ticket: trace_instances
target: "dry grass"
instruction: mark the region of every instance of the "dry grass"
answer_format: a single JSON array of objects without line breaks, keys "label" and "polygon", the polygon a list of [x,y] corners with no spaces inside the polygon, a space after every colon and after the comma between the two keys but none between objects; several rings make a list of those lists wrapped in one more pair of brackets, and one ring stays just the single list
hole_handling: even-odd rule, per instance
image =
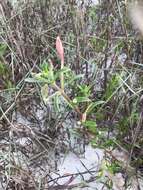
[{"label": "dry grass", "polygon": [[[0,64],[7,66],[5,71],[0,77],[0,181],[3,186],[2,189],[46,189],[50,180],[50,172],[55,170],[54,160],[57,154],[62,150],[66,151],[69,148],[63,143],[65,137],[63,134],[68,133],[63,128],[62,124],[66,117],[72,117],[76,119],[75,115],[65,108],[63,115],[54,117],[56,112],[49,106],[45,105],[41,97],[40,86],[37,84],[29,84],[25,83],[25,78],[30,76],[31,72],[38,72],[43,61],[50,58],[53,62],[57,70],[58,66],[58,61],[55,49],[55,39],[59,34],[63,40],[65,51],[65,64],[69,66],[78,74],[85,74],[82,84],[92,85],[92,97],[95,101],[104,100],[105,104],[96,108],[93,112],[90,117],[97,120],[99,131],[104,129],[110,134],[115,132],[116,136],[116,143],[128,151],[129,155],[129,164],[135,167],[137,171],[142,172],[142,158],[143,154],[142,149],[143,142],[142,135],[143,129],[142,116],[143,112],[142,107],[142,68],[143,64],[142,41],[137,35],[126,16],[126,9],[124,1],[112,1],[108,4],[106,0],[101,0],[101,5],[96,7],[91,7],[90,3],[85,8],[82,4],[79,8],[74,1],[59,1],[53,0],[35,1],[21,1],[13,7],[9,1],[0,1],[0,44],[5,44],[7,48],[3,56],[0,55]],[[76,92],[77,88],[73,86],[72,95]],[[124,62],[120,60],[125,54]]]}]

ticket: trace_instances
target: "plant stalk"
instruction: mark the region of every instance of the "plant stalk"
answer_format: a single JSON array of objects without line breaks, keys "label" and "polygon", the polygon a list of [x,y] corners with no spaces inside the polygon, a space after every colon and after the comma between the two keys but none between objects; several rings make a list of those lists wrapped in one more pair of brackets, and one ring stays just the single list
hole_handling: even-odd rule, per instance
[{"label": "plant stalk", "polygon": [[[64,74],[62,72],[61,75],[60,80],[61,84],[61,88],[64,92]],[[64,60],[61,60],[61,71],[64,67]]]},{"label": "plant stalk", "polygon": [[79,108],[77,107],[79,106],[75,106],[71,100],[67,95],[62,89],[63,88],[59,88],[56,84],[55,82],[53,85],[53,86],[55,90],[59,91],[65,100],[71,105],[72,105],[73,109],[80,115],[80,119],[82,116],[82,114]]}]

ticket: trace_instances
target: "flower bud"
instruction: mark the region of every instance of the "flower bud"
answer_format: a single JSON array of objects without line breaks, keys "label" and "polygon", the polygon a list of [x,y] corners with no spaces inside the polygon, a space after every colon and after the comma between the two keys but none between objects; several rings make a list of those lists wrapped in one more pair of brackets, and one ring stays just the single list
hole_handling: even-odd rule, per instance
[{"label": "flower bud", "polygon": [[62,62],[64,62],[64,51],[63,47],[62,42],[59,36],[57,36],[56,41],[56,48],[58,55]]}]

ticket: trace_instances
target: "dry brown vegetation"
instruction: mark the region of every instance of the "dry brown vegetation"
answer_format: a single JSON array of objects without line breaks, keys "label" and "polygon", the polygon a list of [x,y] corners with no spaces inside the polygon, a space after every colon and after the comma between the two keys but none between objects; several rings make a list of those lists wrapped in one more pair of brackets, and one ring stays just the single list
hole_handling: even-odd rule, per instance
[{"label": "dry brown vegetation", "polygon": [[[87,5],[84,0],[79,6],[74,0],[63,1],[65,0],[33,0],[19,1],[13,5],[9,0],[1,0],[0,3],[0,181],[2,189],[16,189],[20,190],[45,189],[68,189],[68,186],[61,187],[54,181],[55,186],[50,186],[51,178],[50,173],[56,170],[56,164],[54,161],[62,151],[65,152],[70,150],[75,151],[70,145],[69,131],[62,126],[66,118],[71,119],[78,120],[77,115],[66,106],[58,115],[52,105],[46,105],[43,100],[41,94],[41,86],[37,83],[32,84],[24,81],[34,72],[39,73],[41,69],[40,65],[50,58],[52,61],[56,70],[59,70],[59,61],[56,54],[55,47],[55,39],[59,34],[62,39],[65,51],[65,63],[77,74],[84,74],[84,78],[81,83],[87,85],[91,85],[91,98],[95,101],[105,101],[102,105],[97,106],[89,116],[92,120],[96,120],[98,131],[106,131],[108,134],[106,139],[98,134],[92,134],[87,130],[79,130],[78,143],[92,140],[92,143],[99,147],[104,148],[115,147],[126,152],[128,156],[128,165],[134,169],[128,173],[128,167],[120,167],[120,171],[125,174],[127,182],[131,175],[142,175],[143,155],[143,98],[142,94],[143,88],[143,51],[142,38],[138,31],[133,29],[129,19],[128,20],[127,6],[124,1],[112,0],[101,0],[100,4],[96,6],[91,5],[90,0]],[[71,99],[77,93],[78,89],[74,84],[70,93]],[[109,137],[113,133],[114,139]],[[21,139],[25,140],[24,144]]]}]

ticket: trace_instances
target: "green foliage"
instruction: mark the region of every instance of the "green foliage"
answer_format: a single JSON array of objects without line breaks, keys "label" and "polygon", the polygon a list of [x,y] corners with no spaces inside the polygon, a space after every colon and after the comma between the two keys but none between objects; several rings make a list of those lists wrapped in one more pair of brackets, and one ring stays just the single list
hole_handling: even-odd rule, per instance
[{"label": "green foliage", "polygon": [[11,72],[7,65],[1,62],[0,63],[0,79],[2,83],[2,88],[6,89],[11,88],[12,88],[13,85],[11,81]]},{"label": "green foliage", "polygon": [[95,50],[97,52],[102,52],[106,46],[107,41],[106,40],[101,37],[103,36],[98,37],[100,38],[94,37],[93,36],[90,40],[91,45]]},{"label": "green foliage", "polygon": [[117,42],[117,44],[114,49],[115,53],[119,54],[121,52],[125,45],[125,42],[123,40],[119,39]]},{"label": "green foliage", "polygon": [[107,100],[110,96],[111,98],[111,96],[117,88],[119,85],[119,83],[120,79],[118,74],[114,74],[113,77],[112,75],[110,80],[109,80],[107,88],[104,94],[104,99]]},{"label": "green foliage", "polygon": [[7,70],[7,69],[6,65],[0,62],[0,74],[1,76],[6,74]]},{"label": "green foliage", "polygon": [[117,125],[116,126],[117,130],[118,129],[121,134],[125,134],[126,135],[128,131],[129,123],[129,118],[125,116],[122,118],[121,117]]},{"label": "green foliage", "polygon": [[76,81],[78,81],[83,78],[83,75],[82,74],[76,75],[72,72],[70,72],[67,78],[64,79],[67,79],[65,86],[66,84],[67,86],[69,85],[73,86],[72,85],[74,86]]},{"label": "green foliage", "polygon": [[0,57],[4,56],[5,53],[7,48],[7,45],[3,43],[0,43]]},{"label": "green foliage", "polygon": [[73,99],[73,103],[78,104],[79,103],[88,102],[92,101],[88,98],[86,97],[76,97]]},{"label": "green foliage", "polygon": [[87,128],[91,133],[96,134],[97,134],[97,126],[96,121],[88,120],[86,120],[83,124],[83,126]]},{"label": "green foliage", "polygon": [[[28,82],[32,82],[41,83],[41,94],[44,102],[47,103],[48,103],[50,99],[53,99],[54,103],[54,108],[55,106],[56,110],[60,111],[60,104],[62,103],[61,99],[61,95],[62,96],[66,103],[73,109],[75,109],[81,115],[79,107],[78,109],[77,106],[78,104],[83,103],[91,102],[92,101],[88,98],[90,95],[90,87],[89,87],[85,85],[78,85],[78,89],[80,89],[76,92],[79,92],[77,96],[72,99],[74,100],[70,99],[70,98],[58,84],[57,86],[57,84],[60,79],[62,73],[64,77],[64,88],[68,88],[72,89],[72,85],[73,85],[83,76],[81,75],[76,75],[72,72],[70,68],[66,67],[65,67],[62,69],[56,70],[53,66],[52,62],[50,60],[49,63],[45,62],[42,62],[44,63],[40,65],[41,71],[38,73],[32,73],[32,78],[28,78],[24,81]],[[48,88],[52,88],[57,91],[51,95],[48,94]]]},{"label": "green foliage", "polygon": [[92,87],[85,85],[81,85],[77,84],[76,95],[77,96],[73,99],[73,103],[76,104],[88,102],[91,102],[90,96],[91,94],[90,88]]},{"label": "green foliage", "polygon": [[104,140],[104,138],[102,139],[102,143],[101,147],[108,148],[112,147],[112,148],[116,146],[115,140],[114,139],[110,139]]},{"label": "green foliage", "polygon": [[33,82],[37,82],[51,84],[55,82],[54,73],[52,65],[51,65],[48,63],[44,62],[41,66],[40,64],[41,70],[41,72],[37,73],[30,73],[32,74],[32,78],[26,78],[25,81],[28,82],[32,83]]},{"label": "green foliage", "polygon": [[113,139],[109,138],[108,140],[107,135],[107,131],[106,129],[102,129],[98,128],[98,127],[97,125],[96,131],[96,135],[91,141],[92,146],[97,148],[98,147],[102,148],[100,149],[105,149],[112,148],[116,147],[116,143],[115,139],[111,138]]},{"label": "green foliage", "polygon": [[96,6],[92,6],[89,10],[89,16],[92,20],[93,21],[95,22],[97,18],[97,12],[96,8],[97,10]]},{"label": "green foliage", "polygon": [[47,103],[49,97],[48,90],[48,84],[43,84],[45,85],[41,86],[41,94],[44,102]]},{"label": "green foliage", "polygon": [[[119,139],[122,138],[126,137],[128,135],[129,131],[130,128],[134,128],[133,127],[138,125],[139,117],[140,117],[139,114],[138,109],[136,103],[132,103],[132,106],[136,108],[133,109],[132,107],[132,113],[131,111],[130,115],[125,115],[125,114],[121,116],[119,121],[118,122],[115,127],[118,131],[118,137]],[[125,113],[125,112],[126,111],[122,112]],[[128,148],[130,148],[129,146]]]},{"label": "green foliage", "polygon": [[88,98],[91,94],[91,86],[90,85],[88,86],[84,84],[82,85],[77,85],[78,89],[77,90],[78,95],[82,97],[83,95],[83,97],[87,97]]},{"label": "green foliage", "polygon": [[111,161],[110,159],[105,159],[107,158],[103,159],[101,165],[100,170],[97,177],[97,181],[98,179],[101,183],[102,180],[104,184],[105,184],[108,189],[112,190],[113,188],[113,183],[115,182],[113,176],[117,173],[121,172],[122,170],[121,166],[119,165],[118,161],[114,160]]},{"label": "green foliage", "polygon": [[[62,68],[64,69],[56,70],[54,73],[54,78],[55,80],[60,79],[61,74],[63,73],[64,75],[64,77],[66,81],[64,82],[68,83],[66,84],[71,83],[75,80],[76,80],[74,74],[75,73],[72,73],[71,69],[67,67]],[[71,76],[72,77],[72,81],[68,81],[71,80]]]},{"label": "green foliage", "polygon": [[113,174],[117,173],[121,171],[121,167],[117,161],[116,160],[109,163],[109,162],[106,163],[107,169],[111,174]]}]

